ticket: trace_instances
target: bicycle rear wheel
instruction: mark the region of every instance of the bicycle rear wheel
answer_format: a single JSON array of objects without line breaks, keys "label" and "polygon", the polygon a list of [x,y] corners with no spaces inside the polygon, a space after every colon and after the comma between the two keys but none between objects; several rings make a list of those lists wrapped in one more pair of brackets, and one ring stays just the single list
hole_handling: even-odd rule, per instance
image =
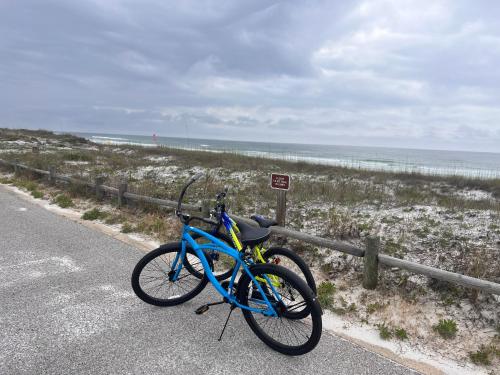
[{"label": "bicycle rear wheel", "polygon": [[[140,299],[147,303],[158,306],[174,306],[185,302],[193,298],[197,295],[204,289],[208,282],[208,278],[206,275],[201,261],[192,249],[188,247],[184,259],[178,259],[183,265],[177,280],[173,281],[172,278],[176,271],[172,269],[172,265],[177,255],[181,253],[181,243],[172,243],[164,245],[157,249],[152,251],[144,256],[137,264],[132,273],[131,281],[133,290]],[[192,269],[196,270],[198,276],[196,276],[186,269],[187,262]],[[207,259],[211,268],[212,266],[211,260]]]},{"label": "bicycle rear wheel", "polygon": [[303,279],[315,294],[317,293],[317,289],[315,281],[311,271],[309,267],[303,259],[293,251],[289,249],[285,248],[277,247],[273,247],[268,249],[264,252],[263,257],[266,261],[268,263],[279,265],[284,267],[290,270]]},{"label": "bicycle rear wheel", "polygon": [[[245,274],[239,281],[238,290],[238,298],[240,303],[259,310],[258,312],[242,309],[243,316],[254,333],[267,345],[278,352],[288,355],[301,355],[313,350],[320,340],[322,328],[321,308],[314,294],[304,281],[292,272],[283,267],[270,264],[258,264],[250,268],[252,275],[259,280],[265,279],[272,280],[275,291],[280,295],[277,299],[270,287],[262,288],[265,283],[257,281],[279,316],[266,316],[262,313],[266,308],[263,296],[249,276]],[[294,312],[298,309],[307,309],[309,313],[306,317],[298,318]]]}]

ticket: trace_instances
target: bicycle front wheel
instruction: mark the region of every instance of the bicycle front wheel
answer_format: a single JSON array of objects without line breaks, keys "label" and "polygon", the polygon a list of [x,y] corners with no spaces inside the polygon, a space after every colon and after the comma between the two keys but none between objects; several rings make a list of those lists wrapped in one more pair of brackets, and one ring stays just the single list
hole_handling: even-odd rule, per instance
[{"label": "bicycle front wheel", "polygon": [[[249,276],[245,274],[239,281],[238,290],[238,296],[239,302],[257,310],[253,311],[242,309],[243,314],[246,321],[254,333],[267,345],[278,352],[288,355],[302,355],[314,349],[320,340],[322,329],[321,308],[314,294],[304,281],[292,272],[283,267],[270,264],[258,264],[250,268],[252,275],[259,281],[253,282]],[[264,301],[265,299],[255,283],[259,283],[260,287],[278,315],[274,316],[267,316],[263,314],[267,306]],[[308,309],[308,316],[297,317],[294,311]],[[270,281],[273,287],[266,285]]]},{"label": "bicycle front wheel", "polygon": [[[184,259],[179,259],[177,263],[182,262],[182,267],[180,273],[174,282],[173,277],[175,271],[172,267],[174,261],[181,252],[181,243],[173,243],[164,245],[159,248],[148,253],[138,262],[133,271],[131,281],[134,292],[140,299],[147,303],[158,306],[174,306],[185,302],[193,298],[201,292],[208,283],[208,279],[200,259],[192,249],[187,247]],[[188,262],[190,267],[195,270],[199,276],[194,275],[185,268]],[[211,268],[212,266],[210,259],[207,259]]]},{"label": "bicycle front wheel", "polygon": [[[206,257],[211,259],[214,265],[213,269],[213,273],[217,280],[221,281],[229,278],[233,273],[234,269],[236,265],[236,260],[230,256],[221,252],[213,250],[205,250]],[[228,246],[233,247],[231,239],[226,235],[222,233],[218,233],[214,236],[227,244]],[[186,265],[188,271],[199,278],[204,277],[202,273],[196,271],[196,269],[190,265],[190,259],[188,259]],[[197,234],[191,235],[195,241],[200,245],[211,242],[209,240]]]}]

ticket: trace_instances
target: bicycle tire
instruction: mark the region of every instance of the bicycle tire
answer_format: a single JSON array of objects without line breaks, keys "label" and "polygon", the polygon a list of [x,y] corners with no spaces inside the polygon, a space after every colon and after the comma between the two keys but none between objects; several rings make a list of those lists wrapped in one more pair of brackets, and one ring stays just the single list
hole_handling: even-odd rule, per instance
[{"label": "bicycle tire", "polygon": [[[145,255],[136,265],[132,273],[131,279],[132,289],[139,298],[145,302],[157,306],[174,306],[185,302],[193,298],[201,292],[206,286],[209,280],[207,276],[204,272],[202,277],[195,277],[189,271],[185,271],[188,275],[181,274],[185,268],[187,256],[199,259],[193,250],[189,246],[186,250],[186,257],[182,260],[184,265],[179,278],[175,283],[169,280],[167,272],[169,266],[166,255],[173,255],[181,251],[181,242],[176,242],[163,245]],[[163,288],[171,290],[177,281],[177,290],[181,289],[187,293],[181,295],[175,294],[170,298],[160,298],[149,293],[153,290],[160,292]],[[180,288],[181,281],[186,279],[189,275],[192,276],[194,288],[187,285],[188,289]],[[153,268],[150,275],[144,275],[143,272],[149,265]],[[149,289],[145,290],[144,284],[150,284]],[[210,259],[207,259],[211,268],[213,266]],[[185,286],[188,281],[183,281]],[[158,259],[164,263],[157,262]],[[168,272],[172,272],[171,267]]]},{"label": "bicycle tire", "polygon": [[[282,285],[287,284],[295,289],[303,300],[296,305],[304,302],[310,312],[307,318],[310,322],[303,322],[305,319],[300,320],[288,318],[282,314],[289,308],[293,308],[293,305],[282,303],[276,303],[276,310],[280,312],[278,317],[267,317],[260,313],[256,313],[246,309],[242,309],[243,315],[247,323],[260,340],[273,349],[283,354],[292,356],[301,355],[309,352],[315,348],[321,338],[322,328],[321,308],[314,294],[307,284],[298,276],[286,268],[277,265],[269,264],[257,264],[249,268],[254,277],[263,277],[266,275],[273,275],[280,278]],[[249,302],[255,301],[252,279],[246,274],[244,274],[238,284],[237,296],[240,303],[249,306]],[[300,333],[298,337],[292,329],[292,324],[299,324],[298,322],[312,331],[308,334],[302,334],[304,338],[304,342],[296,345],[292,345],[282,342],[285,338],[282,333],[292,333],[295,339],[300,339]],[[282,324],[283,331],[276,330],[276,324]],[[285,295],[280,292],[283,301],[291,299],[285,299]],[[265,320],[263,324],[258,323]]]},{"label": "bicycle tire", "polygon": [[290,249],[278,247],[273,247],[268,249],[264,252],[263,257],[266,261],[268,263],[280,265],[281,262],[277,263],[271,258],[276,257],[283,257],[287,258],[299,268],[302,274],[301,276],[297,271],[292,269],[292,271],[305,280],[308,286],[310,287],[314,294],[317,294],[317,287],[314,278],[310,269],[304,260],[300,256]]}]

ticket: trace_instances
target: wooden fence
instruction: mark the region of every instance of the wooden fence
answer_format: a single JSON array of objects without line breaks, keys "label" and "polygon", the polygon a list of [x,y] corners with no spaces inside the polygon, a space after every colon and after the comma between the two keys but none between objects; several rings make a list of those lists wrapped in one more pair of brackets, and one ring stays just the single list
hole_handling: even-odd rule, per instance
[{"label": "wooden fence", "polygon": [[[488,293],[500,295],[500,284],[455,273],[386,255],[381,252],[380,241],[378,237],[368,237],[364,249],[345,242],[322,238],[301,232],[278,226],[274,226],[270,228],[273,233],[287,238],[291,238],[321,247],[339,251],[354,256],[363,258],[363,287],[367,289],[375,289],[378,281],[379,265],[394,267],[448,282],[458,284],[465,287],[472,288]],[[97,198],[102,199],[106,194],[118,197],[118,206],[123,206],[129,201],[143,202],[169,208],[176,208],[178,202],[135,194],[128,191],[128,186],[126,182],[121,183],[118,188],[110,187],[103,184],[104,180],[101,176],[93,182],[84,181],[69,176],[57,174],[54,167],[50,167],[48,171],[33,168],[17,162],[4,161],[0,159],[0,164],[12,168],[16,172],[27,171],[47,177],[49,183],[53,184],[58,181],[74,184],[84,185],[94,190]],[[205,202],[199,205],[183,204],[183,209],[208,214],[208,206]],[[231,215],[235,219],[244,221],[252,225],[257,225],[254,221],[247,218]]]}]

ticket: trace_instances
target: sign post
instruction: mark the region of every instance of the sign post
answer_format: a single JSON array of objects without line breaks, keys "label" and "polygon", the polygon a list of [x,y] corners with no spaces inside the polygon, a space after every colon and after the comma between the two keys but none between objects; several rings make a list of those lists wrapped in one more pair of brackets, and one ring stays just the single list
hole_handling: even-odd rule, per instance
[{"label": "sign post", "polygon": [[286,193],[290,187],[290,175],[276,174],[273,173],[271,176],[271,188],[277,190],[277,201],[276,216],[276,220],[280,226],[285,226],[286,210]]}]

